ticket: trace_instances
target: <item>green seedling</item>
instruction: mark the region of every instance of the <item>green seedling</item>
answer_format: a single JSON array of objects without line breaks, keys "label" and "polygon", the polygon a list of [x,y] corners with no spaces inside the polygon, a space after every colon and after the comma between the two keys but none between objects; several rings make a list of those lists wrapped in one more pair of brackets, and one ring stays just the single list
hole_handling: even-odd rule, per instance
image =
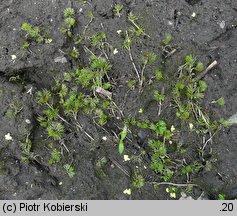
[{"label": "green seedling", "polygon": [[60,162],[61,158],[61,152],[56,149],[54,149],[51,153],[51,157],[49,161],[49,164],[52,165],[52,164]]},{"label": "green seedling", "polygon": [[132,28],[132,32],[135,31],[136,35],[136,36],[140,36],[141,34],[145,34],[143,28],[138,25],[137,23],[138,17],[136,16],[131,12],[128,14],[128,19],[135,28],[134,31]]},{"label": "green seedling", "polygon": [[161,95],[158,91],[154,91],[154,99],[159,102],[166,100],[165,99],[165,95],[161,93]]},{"label": "green seedling", "polygon": [[74,177],[76,173],[75,174],[75,169],[72,165],[68,164],[66,164],[65,163],[64,168],[66,171],[69,177],[72,178]]},{"label": "green seedling", "polygon": [[28,23],[23,23],[21,27],[22,30],[26,32],[25,39],[26,37],[26,42],[23,44],[21,48],[24,49],[28,48],[30,45],[32,41],[34,41],[38,43],[43,43],[43,42],[47,43],[51,43],[52,41],[52,40],[49,36],[45,34],[41,34],[41,31],[39,27],[37,26],[32,26]]},{"label": "green seedling", "polygon": [[221,106],[225,105],[225,101],[223,97],[222,97],[217,100],[212,101],[212,104],[217,104]]},{"label": "green seedling", "polygon": [[29,163],[29,159],[34,157],[34,153],[31,152],[32,145],[32,141],[29,138],[30,134],[29,133],[26,135],[26,139],[22,142],[20,142],[20,147],[23,154],[23,156],[21,156],[21,159],[23,162],[28,164]]},{"label": "green seedling", "polygon": [[21,79],[20,75],[15,75],[17,76],[12,76],[9,78],[9,82],[15,83],[20,82],[22,81],[22,77]]},{"label": "green seedling", "polygon": [[7,117],[12,118],[16,117],[23,109],[23,105],[20,103],[16,101],[14,101],[10,103],[9,106],[9,107],[6,113]]},{"label": "green seedling", "polygon": [[42,43],[44,40],[43,36],[40,35],[40,28],[37,26],[33,27],[28,23],[23,23],[21,27],[21,29],[25,31],[28,34],[24,37],[28,38],[29,37],[32,39],[37,39],[35,40],[39,43]]},{"label": "green seedling", "polygon": [[232,125],[233,125],[233,123],[224,119],[225,118],[221,118],[219,121],[224,127],[228,127]]},{"label": "green seedling", "polygon": [[119,152],[121,155],[124,151],[124,141],[127,135],[128,129],[126,125],[125,125],[121,133],[120,133],[119,148]]},{"label": "green seedling", "polygon": [[48,103],[51,98],[52,94],[51,96],[51,92],[45,89],[41,90],[43,91],[38,91],[36,97],[36,99],[37,103],[43,105]]},{"label": "green seedling", "polygon": [[178,188],[176,187],[168,187],[167,189],[166,187],[166,192],[169,193],[170,197],[175,199],[177,196]]},{"label": "green seedling", "polygon": [[218,194],[218,200],[226,200],[226,194],[222,193],[220,194]]},{"label": "green seedling", "polygon": [[132,176],[131,185],[132,189],[139,189],[143,187],[145,183],[145,181],[142,175],[136,173]]},{"label": "green seedling", "polygon": [[73,17],[75,14],[75,12],[73,8],[65,8],[64,11],[64,16],[65,18],[69,17]]},{"label": "green seedling", "polygon": [[165,144],[158,140],[149,140],[148,143],[149,146],[152,150],[152,155],[151,159],[152,161],[150,166],[151,168],[154,172],[162,174],[164,169],[164,164],[163,159],[166,155],[167,150],[166,149]]},{"label": "green seedling", "polygon": [[121,15],[121,11],[123,10],[124,6],[122,5],[116,4],[112,10],[112,11],[115,15],[120,17]]},{"label": "green seedling", "polygon": [[80,53],[78,49],[74,47],[70,52],[71,57],[77,59],[79,57]]},{"label": "green seedling", "polygon": [[163,75],[161,71],[159,70],[155,70],[154,72],[156,79],[160,81],[161,80],[163,79]]},{"label": "green seedling", "polygon": [[108,162],[106,158],[104,157],[102,158],[96,162],[95,168],[96,172],[99,177],[105,177],[106,175],[103,169],[104,167],[107,163]]},{"label": "green seedling", "polygon": [[104,33],[95,33],[91,38],[91,43],[93,47],[102,49],[103,47],[104,49],[105,44],[106,34]]},{"label": "green seedling", "polygon": [[52,122],[47,129],[49,137],[51,137],[56,140],[60,140],[64,132],[64,126],[59,122]]},{"label": "green seedling", "polygon": [[62,31],[60,32],[67,33],[67,34],[70,39],[72,37],[72,33],[73,27],[74,27],[76,23],[75,16],[75,12],[73,8],[68,8],[64,9],[64,22],[66,26],[67,27],[62,27],[60,30]]},{"label": "green seedling", "polygon": [[163,41],[164,44],[167,45],[173,40],[173,39],[172,35],[168,34],[167,35],[166,33],[165,38]]}]

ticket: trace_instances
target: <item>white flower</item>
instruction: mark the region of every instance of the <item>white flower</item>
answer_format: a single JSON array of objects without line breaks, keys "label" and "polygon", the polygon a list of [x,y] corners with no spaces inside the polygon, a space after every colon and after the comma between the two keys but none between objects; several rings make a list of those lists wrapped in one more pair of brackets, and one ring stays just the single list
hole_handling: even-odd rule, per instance
[{"label": "white flower", "polygon": [[124,161],[129,161],[130,159],[128,155],[124,155]]},{"label": "white flower", "polygon": [[122,31],[123,30],[118,30],[117,32],[119,35]]},{"label": "white flower", "polygon": [[192,130],[194,126],[192,123],[189,123],[189,127],[191,131]]},{"label": "white flower", "polygon": [[176,198],[176,193],[170,193],[170,197],[172,198]]},{"label": "white flower", "polygon": [[171,127],[171,132],[174,132],[175,130],[175,128],[173,124]]},{"label": "white flower", "polygon": [[12,60],[15,60],[17,58],[16,55],[11,55]]},{"label": "white flower", "polygon": [[114,55],[118,53],[118,51],[116,47],[113,52]]},{"label": "white flower", "polygon": [[125,189],[123,192],[124,194],[131,195],[131,189],[129,188],[130,189]]},{"label": "white flower", "polygon": [[143,109],[141,107],[138,112],[141,113],[143,113]]},{"label": "white flower", "polygon": [[7,133],[5,136],[5,140],[12,140],[13,139],[10,133]]},{"label": "white flower", "polygon": [[28,119],[27,119],[25,121],[27,124],[31,124],[31,121]]},{"label": "white flower", "polygon": [[45,43],[48,44],[50,44],[52,41],[52,39],[50,38],[46,39],[45,38]]},{"label": "white flower", "polygon": [[104,136],[103,135],[102,140],[106,141],[108,139],[106,138],[108,137]]},{"label": "white flower", "polygon": [[194,18],[196,17],[196,13],[194,11],[191,16]]}]

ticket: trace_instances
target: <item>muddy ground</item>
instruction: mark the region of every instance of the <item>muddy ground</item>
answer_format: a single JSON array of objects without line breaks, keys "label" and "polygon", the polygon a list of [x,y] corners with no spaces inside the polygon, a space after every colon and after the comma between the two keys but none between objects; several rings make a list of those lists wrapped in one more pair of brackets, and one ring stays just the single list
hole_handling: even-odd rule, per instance
[{"label": "muddy ground", "polygon": [[[169,195],[165,191],[165,187],[161,186],[156,192],[149,183],[129,196],[122,192],[130,186],[131,179],[113,164],[113,160],[119,161],[130,172],[133,168],[131,164],[123,162],[123,158],[118,153],[113,138],[113,134],[109,134],[92,124],[84,122],[89,131],[94,135],[95,140],[90,143],[84,135],[76,136],[73,132],[69,132],[65,138],[68,147],[72,153],[71,158],[76,168],[76,176],[70,179],[61,168],[55,165],[51,166],[47,163],[48,159],[44,132],[36,120],[40,107],[35,103],[34,96],[35,92],[43,88],[51,88],[54,84],[53,76],[59,77],[66,71],[75,69],[77,65],[72,58],[65,53],[70,45],[66,37],[59,30],[63,23],[63,10],[67,7],[73,7],[77,12],[78,25],[74,28],[74,33],[81,31],[87,23],[86,11],[92,10],[95,18],[90,27],[90,32],[106,32],[108,39],[113,46],[118,48],[118,54],[110,56],[113,67],[110,76],[116,81],[116,85],[113,89],[113,100],[122,107],[126,117],[136,116],[140,107],[144,109],[148,118],[153,119],[156,114],[151,112],[153,104],[149,96],[149,91],[144,91],[143,96],[131,91],[125,99],[126,91],[123,86],[135,75],[127,54],[121,49],[121,40],[117,34],[117,30],[124,30],[129,25],[125,15],[131,11],[140,17],[140,21],[151,38],[145,38],[142,42],[137,44],[137,56],[142,52],[153,51],[162,59],[161,43],[167,32],[173,36],[173,46],[177,48],[177,52],[161,64],[167,76],[172,77],[183,58],[190,53],[198,57],[206,66],[217,59],[218,65],[204,79],[209,86],[205,96],[204,107],[209,111],[212,118],[228,118],[237,112],[237,4],[236,0],[179,0],[93,0],[84,5],[80,1],[50,0],[2,0],[0,6],[0,137],[0,199],[170,199]],[[207,199],[217,199],[218,194],[225,193],[229,199],[237,198],[237,127],[234,125],[222,130],[213,140],[212,147],[212,156],[206,160],[210,166],[195,177],[194,182],[200,186],[192,194],[196,199],[203,191]],[[52,37],[53,41],[49,44],[31,46],[30,51],[20,49],[24,41],[24,34],[21,30],[22,22],[28,22],[34,25],[38,25]],[[32,143],[32,150],[46,160],[38,159],[27,164],[21,161],[20,141],[24,140],[26,132],[30,132]],[[103,157],[107,158],[107,163],[103,170],[106,175],[102,178],[96,169],[96,162]],[[112,10],[115,3],[124,4],[124,9],[120,18],[113,15]],[[211,100],[224,97],[226,104],[221,107],[212,105]],[[12,103],[18,104],[19,109],[15,115],[11,115]],[[67,59],[66,63],[55,62],[54,59],[63,55]],[[185,136],[184,138],[190,145],[196,142]],[[82,49],[80,61],[86,61],[85,56]],[[130,147],[126,153],[135,152],[136,148]],[[8,132],[12,135],[12,140],[5,139]],[[132,140],[139,144],[139,135]],[[102,136],[107,136],[108,140],[103,140]],[[144,178],[149,181],[149,175]],[[196,17],[191,16],[195,11]],[[17,80],[12,79],[19,76]]]}]

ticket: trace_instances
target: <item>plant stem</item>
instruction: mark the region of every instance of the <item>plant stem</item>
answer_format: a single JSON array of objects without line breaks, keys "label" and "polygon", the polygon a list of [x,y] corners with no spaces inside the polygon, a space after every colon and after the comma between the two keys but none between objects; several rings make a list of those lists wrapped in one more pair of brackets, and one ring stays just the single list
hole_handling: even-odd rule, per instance
[{"label": "plant stem", "polygon": [[193,186],[198,187],[198,185],[189,183],[183,184],[174,183],[170,182],[147,182],[147,183],[159,185],[170,185],[174,186],[181,187]]},{"label": "plant stem", "polygon": [[196,83],[197,82],[203,78],[210,70],[218,64],[216,60],[214,61],[200,74],[195,78]]}]

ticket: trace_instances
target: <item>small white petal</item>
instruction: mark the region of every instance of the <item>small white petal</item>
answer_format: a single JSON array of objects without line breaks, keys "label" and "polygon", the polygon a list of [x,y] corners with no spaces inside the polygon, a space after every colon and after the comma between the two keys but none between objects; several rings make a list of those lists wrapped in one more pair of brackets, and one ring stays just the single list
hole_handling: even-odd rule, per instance
[{"label": "small white petal", "polygon": [[124,194],[131,195],[131,189],[129,188],[130,189],[125,189],[123,192]]},{"label": "small white petal", "polygon": [[106,138],[108,137],[104,136],[103,135],[102,140],[106,141],[108,139]]},{"label": "small white petal", "polygon": [[172,198],[176,198],[176,193],[170,193],[170,197]]},{"label": "small white petal", "polygon": [[128,155],[124,155],[124,161],[129,161],[130,159]]},{"label": "small white petal", "polygon": [[10,133],[7,133],[5,136],[5,140],[12,140],[13,139]]},{"label": "small white petal", "polygon": [[172,124],[171,128],[171,132],[174,132],[175,130],[175,128]]},{"label": "small white petal", "polygon": [[196,18],[196,13],[194,11],[191,16],[194,18],[195,16]]},{"label": "small white petal", "polygon": [[172,21],[168,21],[168,25],[172,26],[173,24],[173,22]]},{"label": "small white petal", "polygon": [[220,28],[224,29],[225,27],[225,21],[223,21],[225,20],[221,21],[219,25],[220,25]]},{"label": "small white petal", "polygon": [[116,47],[113,52],[114,55],[118,53],[118,51]]},{"label": "small white petal", "polygon": [[12,60],[14,60],[18,57],[16,55],[11,55]]},{"label": "small white petal", "polygon": [[25,121],[27,124],[31,124],[31,121],[28,119],[27,119]]},{"label": "small white petal", "polygon": [[122,31],[123,30],[118,30],[117,32],[119,35]]}]

